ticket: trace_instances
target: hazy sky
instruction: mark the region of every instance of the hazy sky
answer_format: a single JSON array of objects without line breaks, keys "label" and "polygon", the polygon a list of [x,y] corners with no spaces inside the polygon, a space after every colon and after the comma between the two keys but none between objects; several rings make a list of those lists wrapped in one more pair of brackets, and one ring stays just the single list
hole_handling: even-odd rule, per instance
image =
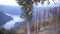
[{"label": "hazy sky", "polygon": [[14,6],[18,6],[18,5],[15,0],[0,0],[0,5],[7,5]]}]

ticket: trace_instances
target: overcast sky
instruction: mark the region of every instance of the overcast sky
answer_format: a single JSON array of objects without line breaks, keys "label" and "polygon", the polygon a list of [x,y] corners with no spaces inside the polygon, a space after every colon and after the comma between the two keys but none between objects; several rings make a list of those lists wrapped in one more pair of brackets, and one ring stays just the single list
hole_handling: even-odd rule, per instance
[{"label": "overcast sky", "polygon": [[18,5],[15,0],[0,0],[0,5],[7,5],[14,6],[18,6]]}]

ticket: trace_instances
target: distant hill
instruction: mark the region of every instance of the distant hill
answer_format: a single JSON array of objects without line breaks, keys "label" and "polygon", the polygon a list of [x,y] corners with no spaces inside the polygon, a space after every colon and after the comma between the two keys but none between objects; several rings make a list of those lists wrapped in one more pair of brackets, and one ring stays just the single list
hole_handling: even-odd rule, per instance
[{"label": "distant hill", "polygon": [[5,25],[7,21],[8,22],[13,19],[12,17],[7,15],[3,12],[0,12],[0,26],[4,25],[4,23]]},{"label": "distant hill", "polygon": [[21,13],[21,7],[19,6],[12,6],[4,5],[0,5],[0,11],[1,11],[14,15],[20,15]]}]

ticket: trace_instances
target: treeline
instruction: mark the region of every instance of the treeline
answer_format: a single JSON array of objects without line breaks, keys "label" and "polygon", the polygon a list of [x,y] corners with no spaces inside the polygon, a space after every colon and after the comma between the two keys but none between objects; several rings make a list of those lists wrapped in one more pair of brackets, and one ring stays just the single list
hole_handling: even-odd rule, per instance
[{"label": "treeline", "polygon": [[0,34],[16,34],[15,30],[13,28],[9,30],[6,30],[4,27],[0,27]]}]

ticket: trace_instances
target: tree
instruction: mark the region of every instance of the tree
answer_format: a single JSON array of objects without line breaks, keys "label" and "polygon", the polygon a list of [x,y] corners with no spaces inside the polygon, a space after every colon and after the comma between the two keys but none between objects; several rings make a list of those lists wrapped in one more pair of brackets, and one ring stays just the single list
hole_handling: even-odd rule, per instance
[{"label": "tree", "polygon": [[13,27],[12,29],[8,30],[5,31],[5,34],[16,34],[16,32]]},{"label": "tree", "polygon": [[29,26],[33,17],[32,15],[33,11],[33,5],[34,3],[38,4],[36,3],[41,1],[42,3],[42,5],[45,0],[18,0],[18,4],[23,7],[20,8],[22,8],[22,12],[21,17],[25,19],[26,19],[27,27],[27,34],[30,34],[30,30],[29,27],[31,26]]},{"label": "tree", "polygon": [[4,27],[0,26],[0,34],[5,34],[5,30],[6,31]]}]

